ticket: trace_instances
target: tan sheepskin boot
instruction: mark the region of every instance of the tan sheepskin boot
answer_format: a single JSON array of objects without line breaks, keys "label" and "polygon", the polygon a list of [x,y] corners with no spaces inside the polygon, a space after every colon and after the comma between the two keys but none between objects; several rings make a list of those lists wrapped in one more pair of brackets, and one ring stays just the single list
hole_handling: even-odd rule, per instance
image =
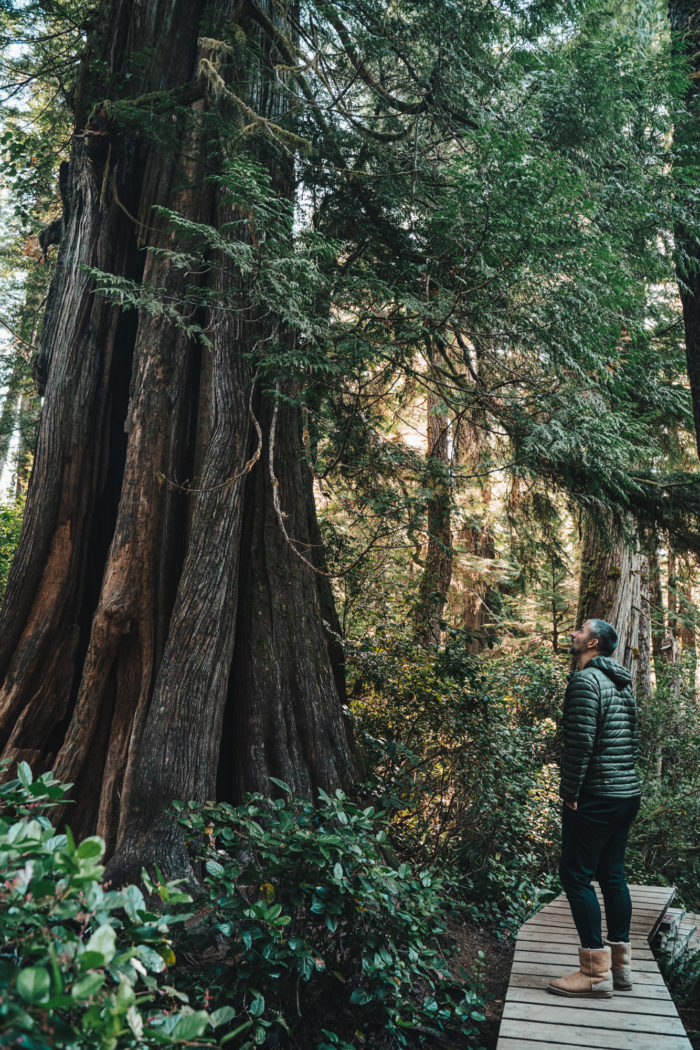
[{"label": "tan sheepskin boot", "polygon": [[611,962],[613,985],[616,990],[631,990],[633,986],[631,970],[631,945],[627,942],[613,942],[606,939],[605,944],[611,948]]},{"label": "tan sheepskin boot", "polygon": [[548,986],[549,991],[558,995],[574,997],[608,998],[613,996],[613,982],[611,970],[611,955],[610,946],[602,949],[589,949],[579,948],[579,970],[563,977],[553,979]]}]

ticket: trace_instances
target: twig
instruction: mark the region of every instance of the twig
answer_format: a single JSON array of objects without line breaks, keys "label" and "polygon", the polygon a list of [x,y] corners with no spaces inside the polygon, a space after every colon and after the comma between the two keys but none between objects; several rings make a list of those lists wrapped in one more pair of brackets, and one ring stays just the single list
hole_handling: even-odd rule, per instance
[{"label": "twig", "polygon": [[32,343],[23,338],[4,318],[0,317],[0,323],[6,330],[10,332],[13,337],[34,353],[38,353],[38,348]]},{"label": "twig", "polygon": [[205,488],[194,488],[185,484],[180,484],[167,478],[162,473],[158,476],[171,488],[191,494],[204,494],[214,492],[229,487],[235,482],[249,473],[261,456],[263,442],[262,429],[253,411],[252,404],[258,372],[251,382],[251,389],[248,410],[257,434],[258,443],[255,451],[239,473],[214,486]]}]

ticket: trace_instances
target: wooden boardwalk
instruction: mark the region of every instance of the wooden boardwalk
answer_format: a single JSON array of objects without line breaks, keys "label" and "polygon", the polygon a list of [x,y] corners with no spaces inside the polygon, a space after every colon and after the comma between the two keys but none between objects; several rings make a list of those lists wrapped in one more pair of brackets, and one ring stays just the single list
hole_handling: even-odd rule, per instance
[{"label": "wooden boardwalk", "polygon": [[558,997],[546,990],[549,979],[578,969],[578,939],[566,898],[562,894],[522,926],[517,938],[513,964],[501,1022],[497,1050],[598,1050],[693,1050],[649,946],[650,938],[656,930],[673,896],[673,889],[650,886],[630,886],[633,904],[631,935],[634,988],[630,991],[616,991],[611,999],[589,1000]]}]

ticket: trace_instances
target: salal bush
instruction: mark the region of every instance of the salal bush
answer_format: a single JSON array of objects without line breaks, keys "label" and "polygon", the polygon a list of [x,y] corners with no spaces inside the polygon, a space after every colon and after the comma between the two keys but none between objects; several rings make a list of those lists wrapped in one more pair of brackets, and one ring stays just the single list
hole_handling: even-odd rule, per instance
[{"label": "salal bush", "polygon": [[150,900],[157,900],[157,911],[148,905],[141,889],[133,884],[113,891],[102,886],[104,841],[95,836],[76,843],[69,831],[58,835],[44,811],[63,798],[67,789],[46,773],[34,781],[27,763],[19,763],[17,779],[0,785],[0,1045],[37,1050],[105,1050],[214,1041],[213,1027],[231,1020],[233,1011],[225,1007],[212,1014],[189,1007],[187,996],[169,986],[168,965],[173,962],[172,932],[190,913],[190,897],[173,885],[145,881]]},{"label": "salal bush", "polygon": [[214,999],[229,1002],[250,1024],[237,1046],[303,1046],[320,1050],[364,1046],[374,1048],[432,1045],[475,1046],[482,1002],[462,970],[462,981],[451,977],[446,960],[448,881],[433,871],[398,862],[386,845],[386,819],[372,809],[354,805],[339,790],[333,798],[321,791],[317,805],[291,798],[285,784],[276,781],[284,795],[274,801],[252,794],[244,805],[212,804],[179,808],[180,818],[202,860],[210,910],[207,920],[222,946],[218,959],[202,977]]}]

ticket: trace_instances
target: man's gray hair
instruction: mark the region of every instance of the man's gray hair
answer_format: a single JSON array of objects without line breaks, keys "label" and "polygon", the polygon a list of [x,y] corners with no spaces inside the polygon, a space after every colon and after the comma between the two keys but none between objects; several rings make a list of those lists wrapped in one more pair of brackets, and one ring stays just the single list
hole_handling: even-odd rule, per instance
[{"label": "man's gray hair", "polygon": [[612,654],[616,648],[618,643],[618,636],[614,627],[609,623],[600,619],[589,619],[591,633],[598,641],[598,647],[601,655],[608,656]]}]

